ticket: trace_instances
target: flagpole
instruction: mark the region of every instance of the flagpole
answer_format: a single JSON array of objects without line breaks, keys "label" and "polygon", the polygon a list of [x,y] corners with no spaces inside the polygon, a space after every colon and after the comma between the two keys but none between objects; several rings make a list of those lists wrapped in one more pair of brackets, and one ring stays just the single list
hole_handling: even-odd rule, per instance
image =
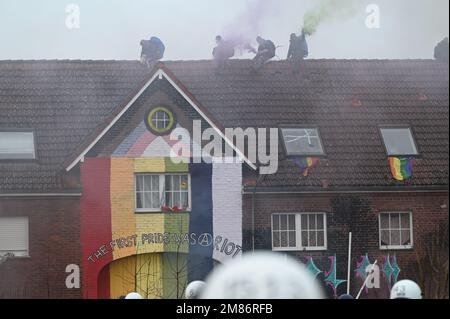
[{"label": "flagpole", "polygon": [[371,277],[370,276],[374,271],[375,265],[377,264],[377,260],[375,260],[374,264],[373,264],[371,269],[368,274],[361,288],[358,293],[358,294],[355,299],[359,299],[360,296],[363,290],[366,285],[367,280]]}]

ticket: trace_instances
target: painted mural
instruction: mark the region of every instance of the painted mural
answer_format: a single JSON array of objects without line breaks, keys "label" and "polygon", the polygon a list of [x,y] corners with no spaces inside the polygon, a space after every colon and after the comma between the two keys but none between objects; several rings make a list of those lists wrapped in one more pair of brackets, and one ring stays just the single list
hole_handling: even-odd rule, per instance
[{"label": "painted mural", "polygon": [[[241,197],[242,169],[241,164],[202,163],[190,164],[172,160],[171,148],[177,141],[171,141],[168,135],[153,135],[142,121],[118,146],[109,157],[86,157],[81,166],[81,179],[84,191],[81,200],[82,283],[83,298],[119,298],[132,291],[136,291],[146,298],[181,298],[188,282],[205,278],[217,262],[223,263],[242,254],[242,208]],[[147,202],[154,206],[151,212],[139,208]],[[233,195],[233,201],[228,200]]]},{"label": "painted mural", "polygon": [[[304,263],[308,271],[317,279],[323,281],[324,285],[330,288],[333,297],[337,299],[338,295],[337,288],[348,280],[337,279],[337,268],[336,270],[337,262],[336,255],[327,257],[330,265],[328,271],[324,271],[319,268],[314,261],[313,257],[307,256]],[[382,257],[382,263],[378,263],[384,278],[388,286],[389,290],[397,281],[401,270],[397,262],[397,257],[388,255]],[[365,254],[356,261],[356,269],[354,269],[354,273],[359,280],[361,286],[365,283],[368,276],[368,272],[369,266],[373,265],[369,258],[368,254]],[[365,293],[368,294],[369,289],[366,284],[364,288]],[[322,274],[324,276],[318,276]]]}]

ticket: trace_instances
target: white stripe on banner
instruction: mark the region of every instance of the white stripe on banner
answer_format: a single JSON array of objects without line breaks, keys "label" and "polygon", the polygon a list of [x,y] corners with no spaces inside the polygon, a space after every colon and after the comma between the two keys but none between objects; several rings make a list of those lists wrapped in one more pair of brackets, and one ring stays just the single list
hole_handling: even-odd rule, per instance
[{"label": "white stripe on banner", "polygon": [[213,162],[212,181],[213,219],[214,247],[213,258],[218,261],[223,263],[240,256],[242,253],[242,196],[241,192],[242,184],[242,163],[219,163]]}]

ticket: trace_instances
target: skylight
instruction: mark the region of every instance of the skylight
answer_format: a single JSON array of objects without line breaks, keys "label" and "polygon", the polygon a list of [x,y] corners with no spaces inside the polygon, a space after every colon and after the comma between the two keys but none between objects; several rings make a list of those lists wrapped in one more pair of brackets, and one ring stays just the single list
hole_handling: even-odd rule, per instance
[{"label": "skylight", "polygon": [[35,151],[34,136],[33,132],[4,131],[0,131],[0,160],[9,159],[35,159]]},{"label": "skylight", "polygon": [[417,155],[418,153],[416,145],[410,128],[408,127],[388,127],[390,128],[385,127],[380,129],[384,142],[388,156],[400,156]]},{"label": "skylight", "polygon": [[321,140],[319,134],[318,129],[314,128],[281,128],[281,131],[286,152],[288,156],[317,156],[324,155],[324,152]]}]

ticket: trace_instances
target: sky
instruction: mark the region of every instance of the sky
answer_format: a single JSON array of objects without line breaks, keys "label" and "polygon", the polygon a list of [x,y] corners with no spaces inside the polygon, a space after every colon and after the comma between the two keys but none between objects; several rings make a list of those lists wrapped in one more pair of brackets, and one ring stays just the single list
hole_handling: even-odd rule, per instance
[{"label": "sky", "polygon": [[[449,34],[449,0],[443,0],[157,0],[0,0],[0,60],[11,59],[82,59],[105,60],[138,60],[140,53],[139,41],[155,35],[161,38],[166,46],[165,60],[189,60],[210,59],[216,35],[221,34],[226,37],[243,36],[252,40],[258,35],[270,39],[278,46],[276,59],[285,59],[289,44],[289,34],[301,31],[304,14],[321,5],[328,7],[326,19],[322,20],[314,34],[308,38],[310,58],[406,59],[413,58],[432,58],[434,46]],[[377,5],[379,25],[367,25],[366,20],[375,16],[375,11],[365,12],[370,4]],[[79,19],[72,20],[74,11],[65,11],[71,3],[79,9]],[[245,58],[250,56],[243,54],[237,58]]]}]

